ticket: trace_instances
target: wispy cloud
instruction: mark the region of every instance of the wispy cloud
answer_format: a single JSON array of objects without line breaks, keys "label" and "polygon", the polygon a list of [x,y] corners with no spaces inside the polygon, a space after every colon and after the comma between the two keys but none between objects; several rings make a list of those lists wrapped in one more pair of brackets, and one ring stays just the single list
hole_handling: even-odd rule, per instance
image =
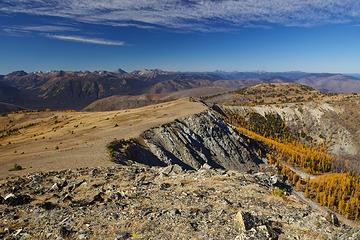
[{"label": "wispy cloud", "polygon": [[42,32],[66,32],[72,31],[76,31],[80,30],[74,27],[57,25],[33,25],[31,26],[17,26],[13,27],[15,28],[27,31]]},{"label": "wispy cloud", "polygon": [[356,0],[240,0],[209,0],[205,1],[187,0],[113,0],[66,0],[1,0],[0,5],[0,12],[7,13],[23,13],[46,16],[55,16],[67,18],[80,22],[103,24],[115,26],[130,26],[144,28],[151,28],[157,26],[178,29],[201,31],[212,31],[223,30],[225,25],[230,29],[253,26],[263,26],[275,24],[286,26],[313,26],[317,25],[350,22],[355,23],[360,21],[360,1]]},{"label": "wispy cloud", "polygon": [[78,42],[94,44],[102,45],[117,46],[124,46],[126,42],[122,41],[116,41],[104,39],[96,38],[90,38],[82,36],[64,35],[59,35],[47,34],[46,37],[59,40],[68,41]]},{"label": "wispy cloud", "polygon": [[10,26],[4,27],[2,30],[6,32],[13,33],[17,33],[21,34],[22,33],[43,33],[62,32],[70,32],[79,31],[79,29],[74,27],[58,25],[32,25],[26,26],[12,25]]},{"label": "wispy cloud", "polygon": [[143,29],[156,29],[157,27],[155,26],[142,24],[132,23],[126,23],[112,22],[114,23],[109,23],[109,25],[116,27],[133,27]]}]

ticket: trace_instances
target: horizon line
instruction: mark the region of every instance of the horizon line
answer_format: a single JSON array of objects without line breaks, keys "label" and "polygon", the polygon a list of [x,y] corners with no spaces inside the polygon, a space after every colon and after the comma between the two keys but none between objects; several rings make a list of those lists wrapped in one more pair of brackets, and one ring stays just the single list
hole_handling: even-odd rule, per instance
[{"label": "horizon line", "polygon": [[4,76],[16,72],[23,71],[27,73],[36,73],[43,72],[41,73],[54,72],[58,72],[62,71],[67,72],[116,72],[123,69],[126,73],[130,73],[136,71],[149,70],[149,71],[153,70],[157,70],[166,72],[183,73],[213,73],[217,72],[230,73],[293,73],[299,73],[322,74],[344,74],[342,75],[351,74],[360,74],[360,72],[343,72],[321,71],[314,71],[292,70],[279,70],[281,71],[276,70],[272,71],[262,70],[222,70],[218,69],[212,70],[173,70],[158,68],[148,68],[141,68],[130,70],[125,70],[124,68],[120,68],[113,70],[99,69],[85,70],[87,69],[71,70],[58,69],[46,70],[35,70],[29,71],[21,69],[12,71],[5,73],[0,73],[0,75]]}]

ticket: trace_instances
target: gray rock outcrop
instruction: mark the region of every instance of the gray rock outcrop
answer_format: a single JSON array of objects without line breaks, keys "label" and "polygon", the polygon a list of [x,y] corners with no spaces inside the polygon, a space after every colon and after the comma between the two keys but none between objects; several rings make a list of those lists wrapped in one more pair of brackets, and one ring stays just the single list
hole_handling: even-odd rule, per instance
[{"label": "gray rock outcrop", "polygon": [[[129,159],[149,165],[163,166],[176,164],[187,170],[199,169],[205,164],[212,168],[223,169],[246,171],[257,170],[259,165],[263,163],[262,158],[258,153],[262,147],[255,141],[239,134],[229,125],[225,123],[217,113],[209,111],[188,117],[145,131],[138,140],[123,141],[113,149],[116,152],[114,161],[123,162]],[[266,152],[263,148],[261,152]]]}]

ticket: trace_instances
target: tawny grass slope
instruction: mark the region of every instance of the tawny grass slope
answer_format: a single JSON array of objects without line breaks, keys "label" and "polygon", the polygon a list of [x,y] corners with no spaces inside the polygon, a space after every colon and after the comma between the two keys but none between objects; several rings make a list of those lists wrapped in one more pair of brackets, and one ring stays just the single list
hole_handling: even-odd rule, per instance
[{"label": "tawny grass slope", "polygon": [[[174,101],[135,109],[106,112],[39,112],[10,114],[4,117],[0,117],[0,129],[18,128],[20,132],[0,139],[0,178],[8,176],[24,174],[30,172],[38,171],[85,167],[104,166],[111,165],[106,149],[106,144],[115,139],[126,139],[136,137],[144,131],[152,127],[160,125],[188,115],[195,114],[205,110],[207,108],[200,103],[192,102],[187,99],[182,99]],[[20,165],[26,169],[20,171],[8,171],[15,163]]]}]

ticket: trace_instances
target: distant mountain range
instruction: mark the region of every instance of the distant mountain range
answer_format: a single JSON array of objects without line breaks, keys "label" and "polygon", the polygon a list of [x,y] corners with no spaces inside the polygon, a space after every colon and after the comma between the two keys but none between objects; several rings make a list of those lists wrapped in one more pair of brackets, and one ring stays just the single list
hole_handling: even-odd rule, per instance
[{"label": "distant mountain range", "polygon": [[360,74],[356,73],[351,73],[353,74],[347,74],[348,76],[352,76],[356,78],[360,79]]},{"label": "distant mountain range", "polygon": [[[27,108],[32,109],[46,108],[57,109],[73,109],[80,110],[100,99],[116,96],[132,96],[131,101],[136,103],[136,96],[143,100],[145,94],[158,94],[162,100],[168,95],[178,92],[177,97],[192,95],[196,96],[204,93],[204,89],[210,89],[212,93],[236,90],[240,88],[265,82],[291,82],[304,84],[325,92],[360,92],[360,79],[355,75],[351,75],[323,73],[287,72],[224,72],[220,71],[210,72],[173,72],[156,69],[147,69],[128,72],[120,69],[114,72],[104,71],[67,71],[33,72],[16,71],[9,74],[0,76],[0,103],[9,107],[3,109]],[[126,97],[120,98],[122,102],[126,101]],[[155,101],[160,100],[155,97]]]}]

